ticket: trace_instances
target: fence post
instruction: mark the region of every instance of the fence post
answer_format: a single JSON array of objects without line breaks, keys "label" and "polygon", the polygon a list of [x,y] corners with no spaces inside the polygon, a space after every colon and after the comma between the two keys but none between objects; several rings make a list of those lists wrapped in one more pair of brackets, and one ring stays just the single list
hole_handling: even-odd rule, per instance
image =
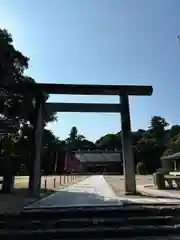
[{"label": "fence post", "polygon": [[47,180],[46,178],[44,183],[45,191],[47,190]]},{"label": "fence post", "polygon": [[56,186],[56,178],[54,178],[53,185],[54,189]]}]

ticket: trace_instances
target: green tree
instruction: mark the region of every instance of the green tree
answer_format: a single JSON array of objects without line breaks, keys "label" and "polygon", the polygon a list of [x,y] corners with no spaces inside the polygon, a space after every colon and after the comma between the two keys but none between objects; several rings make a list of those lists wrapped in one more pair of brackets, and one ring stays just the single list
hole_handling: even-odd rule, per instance
[{"label": "green tree", "polygon": [[166,151],[165,149],[163,156],[165,156],[170,155],[175,153],[180,152],[180,130],[179,133],[178,131],[176,135],[171,134],[174,136],[172,137],[168,140]]},{"label": "green tree", "polygon": [[73,150],[77,150],[82,147],[83,144],[82,143],[85,139],[86,138],[82,135],[78,134],[78,130],[76,126],[73,126],[70,131],[69,136],[66,140],[67,145],[68,143],[69,148]]},{"label": "green tree", "polygon": [[112,150],[117,149],[121,149],[121,141],[120,134],[118,133],[116,134],[107,134],[103,136],[95,142],[96,145],[98,149],[102,149],[103,150],[107,149]]},{"label": "green tree", "polygon": [[[13,46],[13,39],[11,35],[7,30],[0,29],[0,84],[6,85],[26,83],[24,84],[36,84],[35,80],[30,77],[24,75],[24,70],[28,69],[28,64],[29,58],[25,56]],[[34,142],[33,137],[35,134],[35,120],[34,101],[34,97],[29,95],[25,95],[12,93],[9,92],[7,97],[0,96],[0,100],[1,110],[0,115],[7,119],[15,119],[19,121],[19,126],[27,125],[29,123],[31,127],[32,135],[32,140],[30,144],[31,152],[34,148],[33,144]],[[46,111],[45,114],[45,125],[50,121],[56,120],[56,116],[54,112]],[[13,137],[18,138],[18,128],[17,130],[17,134],[11,136],[11,141]],[[48,100],[48,95],[44,95],[44,101]],[[33,177],[32,174],[30,174],[30,182]],[[21,153],[23,156],[23,148],[21,148]],[[31,155],[31,161],[35,158]],[[9,161],[5,161],[5,164],[8,164]],[[22,139],[18,140],[22,143]],[[8,165],[6,169],[8,169]]]},{"label": "green tree", "polygon": [[17,82],[21,81],[22,73],[23,75],[24,70],[28,68],[28,57],[24,56],[21,52],[15,49],[13,45],[13,40],[11,34],[10,35],[6,29],[0,29],[0,78],[1,84],[8,84],[13,82]]},{"label": "green tree", "polygon": [[165,137],[165,130],[166,128],[169,124],[165,119],[159,116],[155,116],[151,118],[150,124],[149,131],[152,136],[153,137],[157,138],[159,140]]},{"label": "green tree", "polygon": [[136,146],[136,154],[138,161],[142,161],[147,166],[147,170],[151,173],[155,171],[156,171],[156,169],[160,167],[161,164],[160,159],[162,155],[166,148],[166,128],[168,125],[167,121],[163,118],[158,116],[155,116],[151,118],[150,125],[147,131],[143,133],[142,137],[138,142]]}]

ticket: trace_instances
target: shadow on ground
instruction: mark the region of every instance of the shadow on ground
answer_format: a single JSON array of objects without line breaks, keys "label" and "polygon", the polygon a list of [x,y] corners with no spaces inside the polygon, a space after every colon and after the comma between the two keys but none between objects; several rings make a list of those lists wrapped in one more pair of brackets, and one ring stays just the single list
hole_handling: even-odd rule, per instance
[{"label": "shadow on ground", "polygon": [[[135,205],[157,205],[178,204],[179,206],[180,202],[178,201],[173,201],[172,204],[169,200],[167,203],[156,199],[153,200],[153,198],[144,196],[130,196],[116,197],[116,196],[109,198],[110,197],[101,196],[101,195],[97,193],[83,192],[79,192],[63,190],[59,192],[51,195],[32,204],[30,204],[24,209],[33,209],[33,208],[37,209],[58,208],[74,207],[81,208],[85,207],[108,206],[114,206]],[[137,202],[132,200],[137,199]]]},{"label": "shadow on ground", "polygon": [[[109,197],[102,196],[97,193],[80,192],[66,191],[62,190],[62,191],[55,194],[50,195],[50,196],[27,206],[26,209],[33,208],[54,208],[75,207],[83,207],[88,206],[92,207],[99,206],[116,206],[144,204],[154,204],[149,202],[140,203],[131,201],[131,199],[140,198],[137,196],[124,196],[123,198],[115,197],[107,198]],[[153,203],[156,204],[157,202]]]},{"label": "shadow on ground", "polygon": [[66,191],[62,190],[61,192],[54,194],[35,203],[28,206],[28,208],[35,208],[58,207],[79,206],[77,207],[86,206],[105,205],[122,205],[122,201],[117,198],[119,197],[108,198],[95,193],[81,192]]},{"label": "shadow on ground", "polygon": [[49,190],[41,189],[41,192],[40,197],[36,198],[31,195],[33,194],[30,194],[27,188],[21,188],[17,189],[13,189],[13,191],[12,192],[7,194],[0,191],[0,212],[18,212],[22,210],[23,210],[24,206],[26,206],[43,198],[55,193],[55,190]]}]

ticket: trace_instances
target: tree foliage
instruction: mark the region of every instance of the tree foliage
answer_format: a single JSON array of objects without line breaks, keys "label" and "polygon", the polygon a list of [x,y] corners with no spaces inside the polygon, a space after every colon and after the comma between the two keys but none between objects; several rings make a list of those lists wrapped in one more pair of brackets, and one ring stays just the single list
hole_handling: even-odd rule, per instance
[{"label": "tree foliage", "polygon": [[[17,125],[17,131],[12,133],[13,132],[9,131],[9,135],[6,135],[0,138],[1,152],[5,153],[9,152],[9,156],[16,155],[20,155],[22,159],[18,162],[23,162],[26,158],[26,164],[29,165],[33,158],[32,154],[34,147],[33,145],[34,141],[33,136],[35,131],[36,119],[35,113],[34,98],[36,96],[30,95],[24,95],[17,93],[7,92],[4,95],[0,94],[0,120],[1,128],[4,121],[8,120],[14,122],[16,119]],[[4,29],[0,29],[0,84],[4,87],[9,85],[18,84],[36,84],[36,80],[31,77],[24,74],[24,72],[28,67],[29,62],[29,58],[22,53],[14,47],[13,43],[13,39],[11,35],[8,31]],[[56,120],[56,113],[45,110],[45,119],[44,124],[45,126],[48,122]],[[1,166],[6,165],[6,170],[10,172],[10,161],[7,161],[7,155],[4,162],[1,161]],[[44,103],[49,97],[46,93],[44,96]],[[4,129],[9,127],[5,126]],[[5,184],[6,186],[9,184]]]}]

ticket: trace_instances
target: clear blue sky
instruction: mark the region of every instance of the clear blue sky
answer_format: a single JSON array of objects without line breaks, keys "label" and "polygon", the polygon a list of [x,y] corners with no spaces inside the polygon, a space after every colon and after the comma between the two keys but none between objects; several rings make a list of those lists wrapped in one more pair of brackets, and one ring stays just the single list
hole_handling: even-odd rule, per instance
[{"label": "clear blue sky", "polygon": [[[15,46],[30,58],[30,67],[27,73],[39,82],[99,84],[149,84],[153,86],[154,92],[152,97],[135,97],[131,98],[132,129],[147,128],[152,115],[159,115],[166,118],[170,124],[180,124],[180,112],[179,108],[180,98],[180,46],[176,38],[180,33],[180,0],[55,0],[51,1],[39,0],[26,1],[22,0],[0,0],[0,27],[8,29],[13,35]],[[108,132],[116,132],[120,130],[120,118],[119,114],[62,113],[58,114],[59,122],[49,125],[53,132],[62,139],[66,137],[73,125],[77,126],[81,134],[85,135],[88,139],[93,140]],[[54,95],[51,99],[52,101],[85,102],[118,102],[117,97],[108,97],[58,96]]]}]

